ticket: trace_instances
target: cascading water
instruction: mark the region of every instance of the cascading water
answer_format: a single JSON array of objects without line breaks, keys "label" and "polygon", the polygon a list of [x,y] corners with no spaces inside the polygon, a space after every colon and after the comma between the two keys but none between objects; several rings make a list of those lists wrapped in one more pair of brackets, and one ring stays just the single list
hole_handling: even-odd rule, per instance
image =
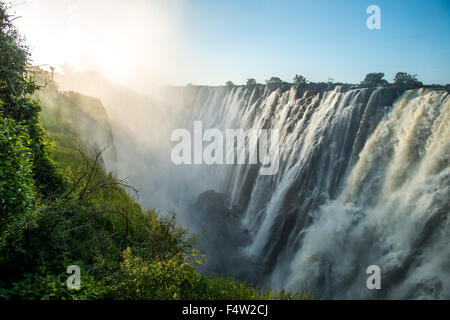
[{"label": "cascading water", "polygon": [[308,281],[311,287],[325,291],[329,296],[342,298],[371,297],[368,290],[361,285],[366,277],[365,268],[373,263],[379,265],[383,275],[384,290],[378,294],[385,298],[441,298],[450,296],[450,232],[448,216],[449,211],[450,145],[450,100],[447,92],[430,92],[422,89],[408,92],[395,102],[393,109],[378,125],[366,141],[357,161],[345,177],[343,187],[336,198],[332,197],[323,205],[313,212],[310,226],[305,229],[303,238],[293,260],[289,265],[288,278],[280,277],[280,272],[275,272],[272,279],[278,279],[292,289],[303,280]]},{"label": "cascading water", "polygon": [[[211,189],[227,194],[229,207],[238,207],[242,213],[239,218],[244,228],[248,230],[250,241],[239,250],[247,257],[263,267],[259,272],[260,280],[276,287],[286,287],[293,291],[305,286],[320,295],[332,298],[393,298],[450,297],[450,232],[448,216],[449,206],[450,98],[446,91],[412,90],[400,95],[395,89],[346,89],[339,87],[321,93],[273,90],[258,88],[251,90],[240,87],[230,90],[223,88],[199,88],[190,121],[202,120],[206,128],[276,128],[280,130],[280,145],[281,162],[278,174],[271,176],[259,175],[255,165],[215,166],[195,175],[207,178],[203,190]],[[384,291],[369,291],[366,286],[366,267],[377,264],[382,270]]]}]

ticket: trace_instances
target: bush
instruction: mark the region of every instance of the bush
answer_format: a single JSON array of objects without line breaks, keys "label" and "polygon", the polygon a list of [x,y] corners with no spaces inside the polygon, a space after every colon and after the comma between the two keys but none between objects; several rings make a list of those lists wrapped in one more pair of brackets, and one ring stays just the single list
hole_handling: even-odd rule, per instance
[{"label": "bush", "polygon": [[35,218],[33,210],[33,203],[35,199],[34,182],[31,168],[32,162],[32,151],[28,148],[29,138],[22,126],[17,125],[14,119],[4,118],[0,111],[0,265],[8,260],[11,253],[9,248],[13,238],[22,238],[24,231],[35,223]]},{"label": "bush", "polygon": [[386,85],[389,83],[384,79],[385,74],[380,72],[381,73],[370,73],[366,75],[364,80],[360,83],[363,85],[378,86]]},{"label": "bush", "polygon": [[247,78],[246,85],[247,86],[253,86],[257,85],[257,83],[255,79],[251,78],[249,78],[248,80]]},{"label": "bush", "polygon": [[276,85],[280,84],[283,84],[284,82],[284,81],[277,77],[272,77],[268,80],[266,80],[266,84],[278,84]]},{"label": "bush", "polygon": [[66,284],[67,274],[64,273],[56,275],[48,272],[44,267],[38,273],[30,274],[26,274],[20,282],[16,282],[10,290],[7,290],[0,288],[0,299],[9,300],[13,299],[30,300],[86,300],[101,299],[106,297],[110,289],[102,282],[98,281],[97,282],[93,276],[83,275],[81,278],[82,287],[79,289],[68,290]]},{"label": "bush", "polygon": [[398,72],[395,76],[393,82],[394,85],[397,86],[409,88],[411,89],[423,86],[423,83],[417,80],[417,75],[412,75],[405,72]]},{"label": "bush", "polygon": [[192,295],[191,290],[195,287],[199,280],[199,276],[194,266],[185,261],[184,256],[180,254],[170,257],[161,257],[151,263],[146,262],[141,258],[132,254],[131,248],[127,248],[123,255],[123,261],[120,267],[120,271],[112,277],[112,294],[115,299],[151,299],[155,300],[180,299],[188,299]]},{"label": "bush", "polygon": [[233,82],[229,81],[228,81],[224,84],[229,88],[231,88],[235,86]]},{"label": "bush", "polygon": [[295,85],[300,86],[307,84],[307,79],[303,76],[296,74],[293,80],[293,81]]}]

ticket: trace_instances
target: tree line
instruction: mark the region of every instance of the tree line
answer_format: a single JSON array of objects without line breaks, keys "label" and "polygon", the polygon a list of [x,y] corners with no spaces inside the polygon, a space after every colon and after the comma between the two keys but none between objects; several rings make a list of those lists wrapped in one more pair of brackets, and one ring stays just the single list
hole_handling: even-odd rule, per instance
[{"label": "tree line", "polygon": [[[397,72],[391,84],[385,78],[385,74],[382,72],[374,72],[366,74],[364,80],[360,82],[361,85],[372,86],[386,86],[390,85],[394,86],[410,88],[415,88],[422,87],[423,83],[417,79],[417,74],[410,74],[406,72]],[[307,78],[299,74],[296,74],[291,82],[287,82],[278,77],[271,77],[265,81],[265,85],[274,85],[291,84],[299,86],[303,86],[310,83]],[[258,85],[257,81],[253,78],[248,78],[245,84],[246,87],[254,86]],[[232,81],[228,81],[224,84],[228,87],[232,87],[236,86]],[[334,79],[330,78],[329,77],[328,82],[330,84],[334,83]]]}]

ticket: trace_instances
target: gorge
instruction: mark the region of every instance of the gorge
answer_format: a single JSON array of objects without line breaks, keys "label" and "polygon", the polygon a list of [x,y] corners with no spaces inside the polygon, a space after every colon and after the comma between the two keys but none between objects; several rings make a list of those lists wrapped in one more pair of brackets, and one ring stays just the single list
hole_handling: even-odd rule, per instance
[{"label": "gorge", "polygon": [[[218,87],[194,86],[165,88],[158,99],[137,103],[129,101],[125,107],[110,97],[100,95],[111,119],[118,156],[117,172],[120,177],[127,177],[141,192],[141,203],[164,212],[173,210],[179,213],[179,222],[200,234],[200,248],[205,250],[209,261],[203,268],[203,272],[224,274],[265,286],[295,291],[305,287],[325,298],[441,298],[450,296],[449,202],[450,100],[448,91],[423,88],[405,91],[398,88],[333,85],[324,88],[308,87],[257,85],[252,86]],[[170,160],[171,132],[178,128],[193,128],[194,121],[202,121],[205,129],[278,129],[280,133],[280,168],[276,175],[261,175],[260,165],[250,164],[224,165],[175,165]],[[367,290],[366,285],[366,268],[377,264],[381,270],[383,290]],[[72,88],[88,94],[95,94],[79,84],[74,87],[72,81]]]}]

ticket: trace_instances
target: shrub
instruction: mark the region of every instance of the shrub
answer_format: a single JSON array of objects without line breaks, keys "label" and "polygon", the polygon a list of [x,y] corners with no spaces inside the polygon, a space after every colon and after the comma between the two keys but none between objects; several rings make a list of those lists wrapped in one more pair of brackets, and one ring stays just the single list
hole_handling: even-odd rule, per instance
[{"label": "shrub", "polygon": [[112,279],[113,286],[112,293],[115,298],[124,299],[185,299],[192,295],[191,290],[195,287],[199,280],[199,276],[194,266],[185,261],[184,256],[180,254],[170,257],[161,257],[152,263],[144,262],[140,257],[133,255],[131,249],[127,248],[123,255],[123,262],[121,263],[120,270]]},{"label": "shrub", "polygon": [[384,78],[385,74],[380,72],[381,73],[370,73],[366,75],[364,80],[360,83],[364,85],[376,86],[387,85],[388,83]]},{"label": "shrub", "polygon": [[246,85],[247,86],[253,86],[257,85],[257,83],[255,79],[251,78],[249,78],[248,80],[247,78]]},{"label": "shrub", "polygon": [[29,141],[29,137],[24,131],[22,126],[17,125],[15,121],[8,118],[4,118],[0,111],[0,213],[0,265],[3,259],[9,254],[4,251],[6,242],[11,236],[20,237],[25,229],[34,223],[32,206],[35,198],[34,183],[31,167],[32,161],[32,152],[28,147]]},{"label": "shrub", "polygon": [[228,81],[224,84],[229,88],[231,88],[235,86],[233,82],[229,81]]},{"label": "shrub", "polygon": [[423,83],[417,80],[417,75],[412,75],[405,72],[398,72],[395,76],[393,82],[394,85],[409,88],[415,88],[419,87],[423,85]]},{"label": "shrub", "polygon": [[297,76],[296,74],[293,80],[294,84],[300,86],[305,85],[307,83],[307,79],[303,76],[297,74]]},{"label": "shrub", "polygon": [[277,77],[272,77],[268,80],[266,80],[266,84],[283,84],[284,82],[284,81]]}]

